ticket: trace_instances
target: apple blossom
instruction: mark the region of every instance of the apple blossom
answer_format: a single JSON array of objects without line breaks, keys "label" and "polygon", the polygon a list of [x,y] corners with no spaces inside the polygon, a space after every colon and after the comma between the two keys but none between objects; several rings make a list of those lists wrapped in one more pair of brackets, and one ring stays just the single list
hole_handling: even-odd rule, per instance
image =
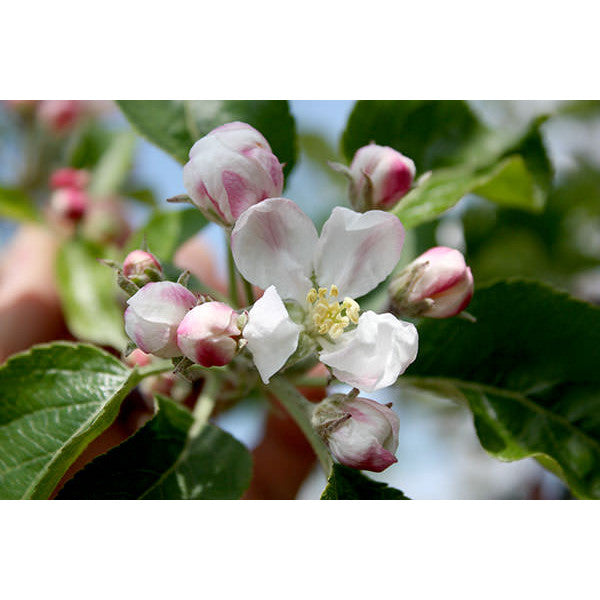
[{"label": "apple blossom", "polygon": [[342,464],[352,468],[380,472],[398,461],[394,455],[398,447],[399,419],[390,407],[366,398],[347,396],[343,394],[333,394],[315,407],[312,418],[313,425],[328,447],[335,459]]},{"label": "apple blossom", "polygon": [[352,205],[356,210],[362,211],[375,208],[386,210],[392,208],[410,189],[416,172],[414,162],[409,158],[390,147],[377,145],[373,143],[358,149],[349,168],[349,174],[351,181],[349,193]]},{"label": "apple blossom", "polygon": [[138,249],[129,253],[126,257],[123,264],[123,275],[140,287],[151,281],[157,281],[161,279],[162,275],[162,267],[156,258],[149,252]]},{"label": "apple blossom", "polygon": [[187,313],[177,329],[177,344],[184,355],[192,361],[206,367],[223,366],[229,363],[238,351],[238,343],[241,333],[238,323],[239,315],[229,306],[221,302],[211,301],[197,306]]},{"label": "apple blossom", "polygon": [[86,188],[90,180],[90,176],[88,171],[84,169],[76,169],[68,167],[60,168],[53,172],[50,178],[50,185],[53,189],[64,188],[75,188],[81,190]]},{"label": "apple blossom", "polygon": [[[340,207],[334,208],[319,237],[313,223],[293,201],[282,198],[271,198],[246,210],[239,218],[232,232],[231,243],[234,260],[239,270],[248,281],[266,290],[250,310],[243,334],[264,383],[282,367],[307,336],[318,349],[320,360],[330,367],[337,378],[352,386],[371,391],[391,385],[415,358],[418,344],[416,328],[411,324],[403,322],[389,314],[379,315],[371,311],[361,313],[355,298],[365,295],[388,276],[399,259],[405,231],[397,217],[382,211],[372,211],[362,214]],[[296,317],[292,319],[284,299]]]},{"label": "apple blossom", "polygon": [[390,285],[391,304],[394,312],[401,315],[440,318],[452,317],[462,312],[468,305],[473,294],[473,277],[470,268],[466,266],[463,255],[457,250],[445,247],[435,247],[426,251],[406,267],[394,280]]},{"label": "apple blossom", "polygon": [[232,122],[216,128],[195,143],[189,154],[190,161],[184,166],[183,176],[185,188],[194,204],[210,219],[224,225],[232,225],[244,210],[266,198],[279,196],[283,188],[283,174],[282,167],[277,158],[272,152],[267,140],[255,129],[246,123]]},{"label": "apple blossom", "polygon": [[73,128],[83,115],[85,113],[84,102],[75,100],[43,100],[38,104],[37,111],[37,115],[40,122],[49,129],[57,133],[63,133]]},{"label": "apple blossom", "polygon": [[50,211],[60,219],[62,220],[75,222],[81,220],[87,211],[90,204],[90,200],[87,194],[83,191],[79,189],[68,187],[63,187],[54,191],[50,198]]},{"label": "apple blossom", "polygon": [[196,304],[197,300],[195,295],[180,284],[166,281],[148,283],[127,301],[128,307],[125,312],[125,329],[127,334],[137,345],[142,351],[164,358],[176,357],[182,354],[176,343],[177,328],[185,316]]}]

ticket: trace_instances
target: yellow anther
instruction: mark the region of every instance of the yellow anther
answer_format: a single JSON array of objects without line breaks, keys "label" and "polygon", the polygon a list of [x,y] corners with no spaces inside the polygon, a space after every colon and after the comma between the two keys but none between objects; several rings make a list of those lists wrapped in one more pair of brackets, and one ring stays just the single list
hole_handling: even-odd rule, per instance
[{"label": "yellow anther", "polygon": [[347,296],[341,304],[336,300],[339,293],[337,286],[331,285],[328,293],[327,288],[321,287],[317,290],[313,288],[309,291],[306,297],[309,313],[309,317],[316,332],[321,335],[328,335],[333,339],[337,339],[351,322],[355,324],[358,322],[360,308],[358,304],[352,299]]}]

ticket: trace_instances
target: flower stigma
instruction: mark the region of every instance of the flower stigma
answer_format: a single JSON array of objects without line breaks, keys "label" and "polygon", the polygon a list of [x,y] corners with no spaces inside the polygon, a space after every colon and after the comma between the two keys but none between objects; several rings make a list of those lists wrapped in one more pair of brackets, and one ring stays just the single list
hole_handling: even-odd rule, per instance
[{"label": "flower stigma", "polygon": [[351,323],[356,324],[358,323],[360,307],[356,301],[351,298],[347,297],[340,303],[337,299],[339,292],[337,286],[331,285],[329,292],[323,286],[317,289],[313,288],[309,291],[306,298],[308,305],[309,319],[312,323],[312,327],[319,335],[327,335],[334,340],[340,337],[343,332]]}]

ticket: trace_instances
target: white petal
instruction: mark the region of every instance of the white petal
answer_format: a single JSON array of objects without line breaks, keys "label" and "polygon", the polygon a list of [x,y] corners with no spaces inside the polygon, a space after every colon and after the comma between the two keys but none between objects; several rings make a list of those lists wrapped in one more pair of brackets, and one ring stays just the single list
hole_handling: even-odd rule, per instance
[{"label": "white petal", "polygon": [[312,268],[312,256],[318,237],[313,223],[292,200],[281,198],[271,198],[249,208],[238,219],[232,233],[231,240],[232,252],[238,269],[247,280],[263,289],[274,284],[281,298],[292,298],[304,304],[307,293],[312,286],[310,279]]},{"label": "white petal", "polygon": [[398,377],[416,358],[418,347],[418,336],[416,328],[412,324],[399,320],[389,313],[378,315],[370,310],[361,315],[357,328],[342,335],[336,343],[323,341],[323,350],[320,354],[321,361],[332,368],[334,374],[339,380],[362,390],[370,392],[392,385]]},{"label": "white petal", "polygon": [[264,383],[268,383],[271,376],[281,369],[289,357],[293,354],[296,349],[300,332],[302,328],[291,320],[281,299],[274,286],[270,286],[250,310],[248,316],[248,321],[243,331],[243,336],[247,341],[247,346],[252,354],[255,365]]},{"label": "white petal", "polygon": [[361,214],[342,207],[336,207],[324,226],[316,249],[314,266],[318,285],[328,288],[332,283],[337,286],[341,297],[347,296],[357,298],[369,292],[389,275],[399,260],[404,238],[404,229],[398,218],[387,212],[375,210]]}]

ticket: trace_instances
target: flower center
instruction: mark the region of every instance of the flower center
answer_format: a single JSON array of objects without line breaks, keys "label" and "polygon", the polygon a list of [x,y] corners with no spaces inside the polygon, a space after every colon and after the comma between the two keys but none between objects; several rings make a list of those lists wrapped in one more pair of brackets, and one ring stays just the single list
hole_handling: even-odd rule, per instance
[{"label": "flower center", "polygon": [[328,335],[335,340],[342,334],[344,330],[351,323],[357,324],[359,316],[359,303],[346,296],[341,304],[337,299],[338,295],[338,288],[333,284],[329,291],[322,287],[317,290],[313,287],[308,293],[306,299],[309,306],[309,316],[316,331],[321,335]]}]

